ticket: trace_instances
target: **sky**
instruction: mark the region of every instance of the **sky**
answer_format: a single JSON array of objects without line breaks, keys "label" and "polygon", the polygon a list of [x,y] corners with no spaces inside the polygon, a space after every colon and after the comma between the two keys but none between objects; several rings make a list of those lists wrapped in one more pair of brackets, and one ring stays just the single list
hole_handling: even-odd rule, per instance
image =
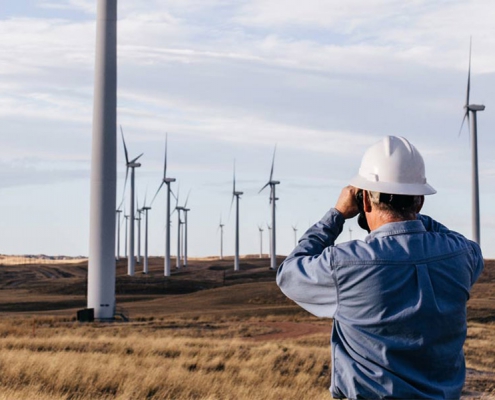
[{"label": "sky", "polygon": [[[245,192],[240,201],[240,254],[260,253],[260,225],[263,229],[263,253],[268,252],[269,190],[258,193],[269,178],[273,152],[277,145],[273,178],[282,182],[277,187],[277,254],[288,254],[294,246],[294,226],[298,237],[335,205],[340,191],[357,172],[364,150],[388,134],[409,138],[425,158],[427,180],[439,193],[427,197],[423,212],[471,239],[471,149],[467,126],[459,133],[465,105],[470,36],[472,40],[471,103],[487,105],[478,115],[481,225],[481,245],[485,258],[495,258],[495,136],[495,29],[493,22],[495,3],[489,0],[416,0],[405,2],[401,0],[270,0],[196,0],[142,1],[120,0],[118,6],[118,125],[122,126],[130,157],[144,153],[136,173],[137,201],[149,204],[161,182],[165,137],[168,133],[168,175],[178,180],[172,187],[182,204],[188,194],[189,256],[218,256],[220,245],[219,221],[224,223],[224,254],[234,254],[234,213],[231,209],[233,164],[236,159],[237,189]],[[89,199],[96,18],[96,0],[0,0],[0,209],[0,254],[88,255],[89,240]],[[164,256],[165,197],[165,190],[157,195],[149,215],[149,254]],[[122,143],[118,136],[118,204],[123,195],[125,167]],[[365,238],[355,219],[347,221],[339,241]],[[172,254],[176,254],[176,234],[172,238]],[[174,214],[172,232],[176,232],[176,218]]]}]

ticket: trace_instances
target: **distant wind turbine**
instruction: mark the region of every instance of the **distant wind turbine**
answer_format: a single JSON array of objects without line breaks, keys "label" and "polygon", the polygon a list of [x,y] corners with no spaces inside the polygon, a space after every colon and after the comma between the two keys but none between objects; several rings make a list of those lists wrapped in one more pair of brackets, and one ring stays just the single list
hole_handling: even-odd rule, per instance
[{"label": "distant wind turbine", "polygon": [[167,133],[165,143],[164,170],[161,184],[160,185],[150,205],[151,206],[159,192],[165,183],[167,187],[166,206],[166,224],[165,231],[166,229],[165,246],[164,269],[164,276],[170,276],[171,274],[170,244],[170,197],[171,191],[170,184],[177,180],[174,178],[167,177],[167,149],[168,135]]},{"label": "distant wind turbine", "polygon": [[352,230],[350,226],[349,228],[349,235],[351,242],[352,240]]},{"label": "distant wind turbine", "polygon": [[222,222],[222,218],[220,215],[220,220],[218,228],[219,231],[220,229],[220,260],[223,260],[223,229],[224,225]]},{"label": "distant wind turbine", "polygon": [[294,247],[298,246],[297,245],[297,230],[298,232],[297,226],[294,226],[293,224],[292,228],[294,232]]},{"label": "distant wind turbine", "polygon": [[181,211],[183,211],[183,207],[178,205],[179,203],[180,186],[177,191],[175,211],[177,211],[178,218],[177,221],[177,253],[176,264],[176,268],[179,269],[181,268],[181,223],[182,225],[181,218]]},{"label": "distant wind turbine", "polygon": [[189,200],[190,190],[187,196],[185,203],[183,207],[184,219],[184,238],[183,242],[184,252],[184,262],[183,260],[184,267],[187,267],[188,261],[188,213],[190,210],[190,208],[187,208],[188,198]]},{"label": "distant wind turbine", "polygon": [[260,234],[260,252],[259,257],[262,258],[263,254],[263,229],[261,225],[258,225],[258,229]]},{"label": "distant wind turbine", "polygon": [[125,223],[125,256],[127,259],[128,255],[128,220],[130,216],[128,215],[124,215]]},{"label": "distant wind turbine", "polygon": [[151,208],[150,206],[146,206],[146,197],[145,195],[144,204],[142,208],[142,213],[144,213],[145,219],[145,223],[144,244],[144,254],[143,271],[144,275],[149,273],[148,258],[148,211],[152,209]]},{"label": "distant wind turbine", "polygon": [[139,201],[137,197],[136,196],[137,204],[137,217],[136,215],[135,220],[137,223],[137,253],[136,262],[139,263],[141,262],[141,222],[142,218],[141,217],[142,209],[139,208]]},{"label": "distant wind turbine", "polygon": [[[471,121],[471,128],[472,132],[471,139],[472,165],[472,231],[473,241],[479,244],[480,242],[480,219],[479,196],[478,156],[477,133],[477,112],[485,109],[485,105],[470,104],[470,87],[471,65],[471,42],[470,40],[469,61],[468,76],[466,98],[466,102],[464,106],[465,111],[459,134],[461,133],[465,120],[468,119],[468,127]],[[472,118],[470,121],[470,111]]]},{"label": "distant wind turbine", "polygon": [[271,238],[271,259],[270,268],[274,270],[277,269],[276,252],[276,200],[279,200],[276,196],[276,185],[281,182],[273,180],[274,165],[276,149],[275,145],[273,156],[269,181],[260,189],[259,193],[264,190],[268,186],[270,186],[270,201],[272,208],[272,215]]},{"label": "distant wind turbine", "polygon": [[233,178],[233,188],[231,206],[231,210],[235,197],[236,205],[236,214],[235,237],[235,247],[234,268],[235,272],[240,270],[239,251],[239,204],[240,196],[243,195],[243,192],[237,191],[236,188],[236,178],[235,161],[234,159]]},{"label": "distant wind turbine", "polygon": [[272,238],[271,231],[271,227],[267,222],[267,227],[269,235],[269,256],[271,260],[272,248]]},{"label": "distant wind turbine", "polygon": [[120,228],[121,218],[120,214],[122,213],[122,210],[118,209],[116,211],[116,219],[117,229],[116,248],[116,260],[120,260]]},{"label": "distant wind turbine", "polygon": [[[131,169],[130,212],[129,237],[129,241],[128,245],[129,249],[128,266],[128,275],[133,276],[135,273],[135,255],[134,251],[135,237],[134,233],[135,209],[135,169],[142,165],[136,161],[143,155],[143,153],[130,161],[129,158],[123,132],[122,127],[121,128],[122,139],[124,148],[126,163],[126,178],[125,183],[126,184],[128,176],[129,169]],[[124,188],[125,191],[125,184]]]}]

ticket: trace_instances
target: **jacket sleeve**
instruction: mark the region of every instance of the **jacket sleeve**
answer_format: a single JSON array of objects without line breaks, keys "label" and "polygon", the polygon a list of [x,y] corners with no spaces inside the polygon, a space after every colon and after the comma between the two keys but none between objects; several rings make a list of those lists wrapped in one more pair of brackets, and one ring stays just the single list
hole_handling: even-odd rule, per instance
[{"label": "jacket sleeve", "polygon": [[450,230],[446,227],[440,223],[428,216],[420,214],[417,214],[417,218],[422,221],[424,226],[426,230],[430,232],[434,232],[450,234],[455,235],[461,238],[465,241],[470,249],[471,260],[471,286],[475,283],[484,268],[484,262],[480,246],[476,242],[469,240],[459,233]]},{"label": "jacket sleeve", "polygon": [[277,277],[277,283],[283,293],[303,308],[315,316],[332,318],[337,310],[338,300],[338,291],[334,270],[332,266],[332,248],[337,237],[342,231],[345,220],[340,212],[332,208],[321,220],[310,228],[301,238],[297,246],[281,265],[278,270]]}]

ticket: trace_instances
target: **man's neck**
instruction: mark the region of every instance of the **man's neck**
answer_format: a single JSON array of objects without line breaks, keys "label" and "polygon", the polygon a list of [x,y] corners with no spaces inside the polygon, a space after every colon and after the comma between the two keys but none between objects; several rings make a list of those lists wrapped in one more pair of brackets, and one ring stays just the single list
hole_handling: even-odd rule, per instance
[{"label": "man's neck", "polygon": [[399,222],[403,222],[413,220],[416,218],[400,218],[394,217],[389,214],[381,212],[373,211],[367,214],[368,225],[369,225],[371,231],[375,230],[386,224],[390,223]]}]

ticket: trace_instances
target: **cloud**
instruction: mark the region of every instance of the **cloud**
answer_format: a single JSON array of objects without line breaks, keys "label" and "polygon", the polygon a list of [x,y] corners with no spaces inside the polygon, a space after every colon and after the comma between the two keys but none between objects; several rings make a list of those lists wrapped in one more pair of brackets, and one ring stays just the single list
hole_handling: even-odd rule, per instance
[{"label": "cloud", "polygon": [[85,169],[75,169],[68,163],[64,166],[59,164],[56,168],[44,166],[40,166],[38,162],[34,164],[25,158],[24,160],[17,160],[13,162],[0,161],[0,189],[12,187],[17,187],[35,185],[45,185],[68,181],[72,181],[76,179],[89,179],[89,170]]}]

